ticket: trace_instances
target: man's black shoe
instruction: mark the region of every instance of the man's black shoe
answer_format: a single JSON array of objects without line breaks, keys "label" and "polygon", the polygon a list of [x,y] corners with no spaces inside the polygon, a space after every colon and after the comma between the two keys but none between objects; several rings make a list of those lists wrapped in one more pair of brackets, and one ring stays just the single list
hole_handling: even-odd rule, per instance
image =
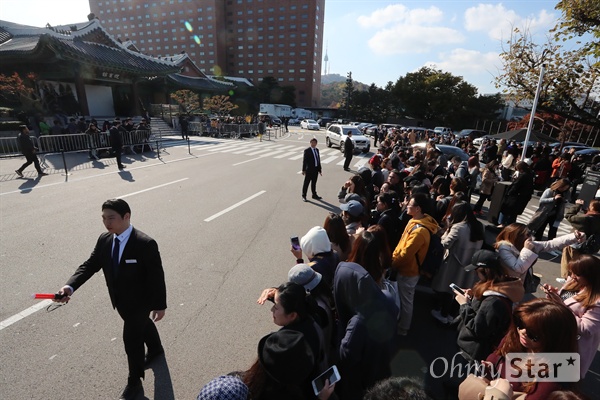
[{"label": "man's black shoe", "polygon": [[316,195],[314,195],[311,197],[316,200],[320,200],[323,198],[319,196],[315,194]]},{"label": "man's black shoe", "polygon": [[135,383],[128,383],[121,394],[118,400],[134,400],[143,395],[144,391],[143,390],[142,382],[138,379]]},{"label": "man's black shoe", "polygon": [[348,168],[344,168],[345,171],[350,171],[350,169]]},{"label": "man's black shoe", "polygon": [[161,349],[157,351],[153,352],[149,352],[149,353],[145,355],[144,363],[145,367],[147,367],[158,358],[164,354],[164,350],[161,346]]},{"label": "man's black shoe", "polygon": [[302,196],[302,198],[303,202],[307,202],[307,200],[306,196]]}]

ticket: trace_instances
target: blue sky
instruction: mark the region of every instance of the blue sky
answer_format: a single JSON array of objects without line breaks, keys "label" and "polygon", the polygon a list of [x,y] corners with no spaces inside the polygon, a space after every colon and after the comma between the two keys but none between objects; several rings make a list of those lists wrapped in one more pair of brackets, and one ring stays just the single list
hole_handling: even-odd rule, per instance
[{"label": "blue sky", "polygon": [[[558,0],[483,1],[461,0],[444,0],[432,1],[326,0],[325,11],[324,46],[327,50],[329,60],[327,71],[345,76],[351,70],[354,80],[383,87],[390,81],[394,82],[400,77],[425,65],[433,65],[437,68],[462,77],[468,82],[477,87],[482,94],[498,92],[492,83],[500,68],[499,54],[513,27],[528,28],[542,39],[560,16],[559,12],[553,9]],[[0,0],[0,19],[36,26],[57,25],[85,21],[89,10],[89,0]]]}]

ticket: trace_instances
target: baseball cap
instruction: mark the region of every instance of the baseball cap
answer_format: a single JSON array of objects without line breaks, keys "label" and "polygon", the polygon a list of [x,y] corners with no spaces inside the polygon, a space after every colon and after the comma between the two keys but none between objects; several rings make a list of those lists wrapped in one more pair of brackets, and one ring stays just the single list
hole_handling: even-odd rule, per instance
[{"label": "baseball cap", "polygon": [[356,217],[360,216],[363,212],[364,211],[363,207],[361,203],[355,200],[351,200],[346,203],[340,205],[340,209],[347,212],[351,215],[355,217]]},{"label": "baseball cap", "polygon": [[498,269],[501,267],[499,257],[497,253],[493,251],[487,250],[479,250],[472,256],[471,264],[465,267],[465,271],[472,271],[478,268],[493,268]]},{"label": "baseball cap", "polygon": [[322,278],[322,275],[311,268],[309,265],[300,263],[302,264],[297,264],[293,267],[292,267],[288,273],[288,279],[289,281],[303,286],[306,290],[311,291],[318,285]]}]

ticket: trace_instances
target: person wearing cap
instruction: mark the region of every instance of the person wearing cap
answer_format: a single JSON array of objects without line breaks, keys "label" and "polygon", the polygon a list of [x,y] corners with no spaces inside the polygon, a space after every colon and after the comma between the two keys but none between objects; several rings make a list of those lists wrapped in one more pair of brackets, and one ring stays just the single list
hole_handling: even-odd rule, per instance
[{"label": "person wearing cap", "polygon": [[[315,363],[315,358],[303,334],[299,332],[288,330],[281,330],[265,336],[258,343],[258,357],[254,364],[243,375],[243,380],[250,391],[250,397],[254,400],[299,399],[308,399],[315,398],[310,381],[315,378],[313,374]],[[333,392],[336,384],[330,385],[326,384],[324,389],[319,393],[318,400],[327,400]]]},{"label": "person wearing cap", "polygon": [[342,217],[346,225],[346,229],[347,233],[351,235],[356,233],[356,232],[362,225],[364,209],[363,205],[359,201],[355,200],[351,200],[346,203],[340,205],[340,209],[342,210]]},{"label": "person wearing cap", "polygon": [[429,198],[427,194],[419,193],[412,195],[407,206],[407,212],[412,218],[408,223],[392,255],[392,268],[397,271],[397,283],[402,305],[398,331],[400,335],[406,335],[411,326],[415,288],[419,280],[420,275],[419,268],[419,260],[424,260],[428,250],[432,235],[437,234],[439,227],[435,219],[428,214]]},{"label": "person wearing cap", "polygon": [[17,138],[17,140],[21,153],[25,156],[26,162],[18,169],[14,171],[19,177],[23,177],[23,170],[27,167],[33,163],[35,168],[38,173],[38,177],[49,175],[43,171],[40,166],[38,158],[36,154],[37,149],[34,145],[29,135],[30,131],[26,125],[20,125],[19,128],[20,132]]},{"label": "person wearing cap", "polygon": [[[279,286],[276,290],[274,296],[266,299],[274,303],[271,309],[274,323],[281,327],[279,332],[289,331],[301,334],[309,349],[311,356],[311,367],[307,374],[313,378],[328,367],[327,358],[327,353],[328,349],[325,344],[323,332],[313,317],[314,316],[318,318],[318,307],[311,295],[306,292],[304,286],[292,282],[288,282]],[[305,394],[312,393],[310,379],[301,385]],[[304,379],[300,379],[298,383],[304,382]],[[281,380],[275,377],[277,381],[281,382]]]},{"label": "person wearing cap", "polygon": [[305,203],[307,201],[306,197],[309,184],[310,183],[312,195],[312,198],[316,200],[321,200],[322,198],[317,194],[316,185],[319,174],[322,176],[322,170],[319,150],[317,147],[317,140],[314,136],[310,141],[310,146],[304,150],[302,168],[302,175],[304,176],[304,180],[302,190],[302,199]]},{"label": "person wearing cap", "polygon": [[[329,356],[332,347],[334,336],[335,321],[333,311],[335,307],[331,285],[329,285],[322,279],[322,275],[313,269],[310,265],[301,263],[294,266],[288,271],[288,281],[303,286],[314,300],[319,309],[315,310],[316,316],[316,321],[319,325],[323,333],[323,346],[325,354]],[[258,304],[262,305],[267,301],[274,302],[275,295],[277,291],[276,287],[264,289],[257,301]]]},{"label": "person wearing cap", "polygon": [[353,156],[355,146],[352,137],[352,131],[347,131],[347,137],[345,141],[344,142],[344,155],[345,159],[343,167],[345,171],[350,171],[349,166]]},{"label": "person wearing cap", "polygon": [[123,145],[123,139],[122,134],[127,131],[121,126],[121,122],[119,118],[115,118],[112,126],[109,131],[109,137],[111,145],[111,150],[116,158],[117,164],[120,171],[126,167],[122,164],[121,157]]},{"label": "person wearing cap", "polygon": [[473,256],[471,264],[465,267],[466,272],[476,271],[478,282],[471,288],[464,288],[465,295],[455,292],[455,299],[460,305],[459,314],[454,323],[458,325],[458,336],[457,343],[467,360],[479,361],[487,358],[498,345],[510,326],[513,304],[520,302],[524,295],[523,285],[519,278],[507,276],[504,272],[497,253],[489,250],[479,250]]}]

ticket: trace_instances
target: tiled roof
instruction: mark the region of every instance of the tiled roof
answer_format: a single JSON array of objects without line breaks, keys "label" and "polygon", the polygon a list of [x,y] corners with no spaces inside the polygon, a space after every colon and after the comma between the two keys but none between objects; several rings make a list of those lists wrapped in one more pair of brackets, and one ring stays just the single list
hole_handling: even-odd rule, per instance
[{"label": "tiled roof", "polygon": [[148,56],[131,50],[115,40],[104,29],[96,19],[85,24],[74,24],[70,26],[38,28],[20,25],[0,20],[0,56],[4,63],[8,63],[11,59],[21,63],[25,59],[35,59],[42,54],[47,57],[47,50],[51,50],[57,58],[68,59],[76,62],[130,73],[135,75],[146,76],[165,75],[179,71],[180,67],[173,62]]},{"label": "tiled roof", "polygon": [[235,87],[230,83],[224,82],[220,82],[212,79],[206,78],[190,77],[176,73],[168,75],[168,79],[170,82],[187,89],[206,90],[215,90],[215,91],[231,89]]}]

